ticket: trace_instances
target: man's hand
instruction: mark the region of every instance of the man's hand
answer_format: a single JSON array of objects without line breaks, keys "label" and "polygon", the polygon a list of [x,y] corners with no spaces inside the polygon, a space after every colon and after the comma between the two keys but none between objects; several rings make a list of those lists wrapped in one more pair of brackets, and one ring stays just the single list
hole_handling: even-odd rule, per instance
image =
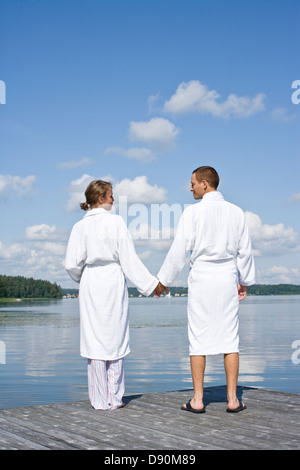
[{"label": "man's hand", "polygon": [[158,298],[159,298],[162,293],[163,293],[165,289],[167,294],[168,292],[168,287],[165,286],[159,282],[157,286],[154,291],[155,297]]},{"label": "man's hand", "polygon": [[241,301],[245,299],[247,295],[248,286],[247,288],[247,286],[243,286],[239,284],[238,285],[238,295],[239,301]]}]

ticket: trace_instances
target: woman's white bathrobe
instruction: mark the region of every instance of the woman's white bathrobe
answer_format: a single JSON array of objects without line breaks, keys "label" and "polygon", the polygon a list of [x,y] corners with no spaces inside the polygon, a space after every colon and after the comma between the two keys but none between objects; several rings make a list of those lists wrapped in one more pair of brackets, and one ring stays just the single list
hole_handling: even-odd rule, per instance
[{"label": "woman's white bathrobe", "polygon": [[190,255],[190,270],[188,280],[188,323],[189,351],[190,355],[210,355],[222,353],[239,352],[238,315],[239,302],[238,298],[237,283],[247,286],[255,283],[255,272],[250,239],[244,213],[240,208],[224,200],[222,194],[216,190],[204,195],[201,201],[186,208],[180,220],[174,241],[158,274],[160,282],[167,286],[171,285],[185,264],[187,251]]},{"label": "woman's white bathrobe", "polygon": [[67,249],[65,267],[71,278],[80,284],[79,295],[80,317],[80,354],[90,359],[113,360],[122,358],[130,352],[129,339],[128,292],[125,276],[133,283],[142,294],[146,296],[150,295],[158,284],[157,278],[152,276],[136,254],[132,239],[121,216],[112,214],[101,207],[87,212],[83,219],[75,224],[71,232]]}]

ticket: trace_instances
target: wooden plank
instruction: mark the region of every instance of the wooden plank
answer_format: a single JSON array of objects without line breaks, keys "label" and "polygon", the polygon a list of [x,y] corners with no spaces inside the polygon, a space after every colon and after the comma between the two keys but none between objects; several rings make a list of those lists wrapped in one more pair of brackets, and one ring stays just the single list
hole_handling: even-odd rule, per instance
[{"label": "wooden plank", "polygon": [[[244,425],[243,421],[245,414],[223,416],[226,407],[221,401],[220,407],[218,403],[214,403],[213,407],[208,406],[206,415],[201,415],[201,421],[199,415],[191,415],[195,418],[192,418],[190,413],[186,413],[189,417],[189,430],[191,430],[191,425],[195,419],[198,424],[200,421],[206,436],[211,433],[215,436],[219,435],[217,443],[221,439],[223,440],[222,444],[226,447],[225,440],[229,440],[230,443],[233,438],[235,447],[243,445],[247,447],[253,447],[253,445],[249,439],[250,437],[257,438],[257,431],[255,426],[249,429],[248,422],[246,429],[242,429]],[[275,440],[267,439],[268,442],[263,441],[259,442],[255,442],[254,446],[257,448],[270,448],[274,444],[281,439],[281,432]],[[261,433],[268,433],[269,428],[266,427],[261,429]],[[236,433],[232,432],[234,431],[233,426],[237,421],[238,425],[236,428]],[[193,432],[198,432],[199,436],[199,431],[193,428]],[[156,398],[152,395],[152,401]],[[180,404],[180,397],[178,401]],[[169,393],[165,396],[168,397]]]},{"label": "wooden plank", "polygon": [[0,410],[0,449],[72,449],[133,450],[179,450],[258,449],[300,449],[300,395],[276,392],[246,387],[239,387],[239,396],[247,405],[247,410],[237,414],[226,413],[226,386],[220,387],[206,387],[205,392],[206,413],[199,415],[180,410],[181,403],[186,403],[192,395],[192,390],[144,394],[125,397],[126,407],[118,410],[102,412],[93,410],[88,401],[84,401],[8,409]]},{"label": "wooden plank", "polygon": [[10,432],[0,428],[0,450],[21,450],[25,448],[29,450],[47,450],[48,448],[39,444],[35,442],[30,439],[27,439],[18,435],[12,429]]}]

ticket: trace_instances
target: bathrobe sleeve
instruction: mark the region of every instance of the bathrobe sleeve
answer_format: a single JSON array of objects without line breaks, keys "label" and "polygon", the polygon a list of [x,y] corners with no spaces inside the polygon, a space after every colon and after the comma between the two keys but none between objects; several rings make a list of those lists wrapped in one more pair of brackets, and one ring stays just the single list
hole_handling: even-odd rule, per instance
[{"label": "bathrobe sleeve", "polygon": [[191,208],[185,210],[180,219],[178,225],[175,237],[172,245],[157,276],[161,283],[165,286],[170,286],[182,270],[187,261],[187,253],[190,254],[194,244],[194,229]]},{"label": "bathrobe sleeve", "polygon": [[125,275],[137,288],[142,295],[149,296],[154,290],[158,284],[158,279],[149,272],[136,253],[132,238],[122,218],[119,216],[118,237],[118,254],[121,267]]},{"label": "bathrobe sleeve", "polygon": [[254,260],[252,252],[251,242],[249,234],[249,231],[245,216],[243,214],[243,219],[242,230],[240,236],[237,257],[237,265],[239,277],[239,282],[241,285],[248,286],[255,284],[255,267]]},{"label": "bathrobe sleeve", "polygon": [[86,257],[87,255],[84,237],[83,238],[82,224],[78,223],[74,225],[74,226],[71,232],[67,248],[65,262],[65,268],[68,273],[73,280],[78,283],[80,282],[82,271],[85,264]]}]

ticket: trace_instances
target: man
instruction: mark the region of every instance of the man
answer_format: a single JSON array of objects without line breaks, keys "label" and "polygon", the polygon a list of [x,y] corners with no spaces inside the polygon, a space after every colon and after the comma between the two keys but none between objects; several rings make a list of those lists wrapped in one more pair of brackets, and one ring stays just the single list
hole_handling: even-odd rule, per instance
[{"label": "man", "polygon": [[238,316],[239,300],[243,300],[247,294],[247,286],[255,284],[255,272],[250,239],[244,213],[240,208],[226,201],[218,190],[219,176],[214,168],[202,165],[193,172],[191,180],[191,189],[195,200],[202,200],[196,204],[188,207],[181,216],[174,241],[158,274],[162,287],[171,285],[183,267],[186,261],[186,253],[190,252],[190,270],[188,280],[188,326],[189,350],[194,390],[194,397],[181,409],[200,413],[205,411],[203,403],[203,388],[206,356],[223,353],[227,384],[228,412],[237,412],[245,409],[245,405],[239,402],[237,395],[237,385],[239,362],[239,349]]}]

